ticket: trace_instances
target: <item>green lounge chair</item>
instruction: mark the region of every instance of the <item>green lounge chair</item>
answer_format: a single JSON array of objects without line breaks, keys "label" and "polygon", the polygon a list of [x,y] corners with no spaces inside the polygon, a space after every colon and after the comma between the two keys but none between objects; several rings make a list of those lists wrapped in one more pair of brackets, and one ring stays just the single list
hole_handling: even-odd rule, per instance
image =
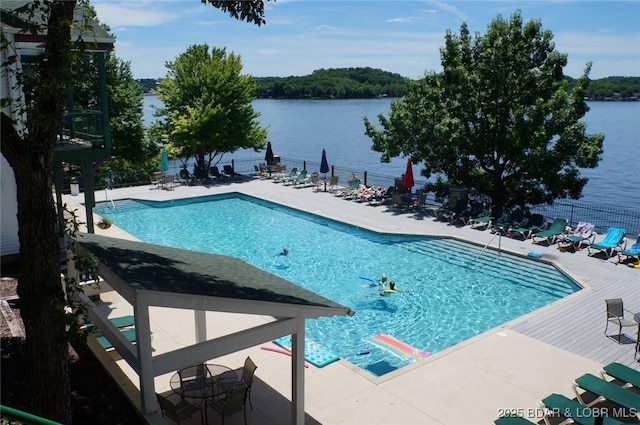
[{"label": "green lounge chair", "polygon": [[359,187],[361,183],[361,180],[356,178],[349,181],[349,186],[345,188],[342,188],[334,190],[333,195],[337,197],[344,197],[349,195],[355,192]]},{"label": "green lounge chair", "polygon": [[492,231],[500,233],[504,235],[507,234],[508,230],[515,227],[519,227],[523,222],[525,218],[525,212],[520,208],[515,208],[507,218],[501,221],[496,221],[492,223]]},{"label": "green lounge chair", "polygon": [[494,422],[495,425],[535,425],[535,423],[528,420],[523,417],[519,416],[506,416],[496,419]]},{"label": "green lounge chair", "polygon": [[567,230],[567,220],[562,218],[555,218],[551,224],[548,229],[543,230],[536,232],[532,235],[532,243],[536,244],[536,238],[542,239],[546,239],[548,245],[555,243],[556,239],[561,235],[565,234]]},{"label": "green lounge chair", "polygon": [[502,215],[502,209],[493,207],[489,215],[480,215],[473,217],[469,219],[469,223],[471,226],[471,228],[482,227],[486,230],[487,228],[491,228],[492,223],[494,220]]},{"label": "green lounge chair", "polygon": [[308,172],[305,168],[293,177],[289,178],[289,177],[283,179],[282,182],[285,185],[294,185],[298,182],[302,182],[307,176]]},{"label": "green lounge chair", "polygon": [[607,365],[602,369],[601,373],[604,379],[606,375],[610,376],[624,383],[623,387],[627,388],[632,387],[640,388],[640,372],[625,365],[618,363],[612,363]]},{"label": "green lounge chair", "polygon": [[[131,343],[135,343],[137,340],[136,329],[124,329],[126,330],[121,330],[121,334]],[[96,337],[96,341],[106,350],[114,349],[112,343],[104,336]]]},{"label": "green lounge chair", "polygon": [[[601,401],[606,400],[615,403],[628,409],[632,412],[640,419],[640,394],[636,393],[612,383],[599,378],[588,373],[576,379],[573,383],[573,387],[577,397],[580,402],[588,407],[590,407]],[[595,400],[590,403],[586,403],[583,398],[578,389],[582,389],[598,396]]]},{"label": "green lounge chair", "polygon": [[274,174],[272,177],[272,181],[276,183],[278,183],[282,182],[286,179],[296,178],[294,177],[298,174],[298,169],[297,167],[293,167],[288,174]]},{"label": "green lounge chair", "polygon": [[604,239],[599,242],[592,244],[588,246],[588,255],[591,255],[591,251],[592,249],[606,252],[607,258],[612,256],[614,252],[617,248],[624,250],[622,245],[625,240],[625,230],[622,228],[613,227],[609,227],[605,236]]},{"label": "green lounge chair", "polygon": [[540,214],[532,214],[526,224],[516,228],[509,229],[508,236],[512,237],[515,235],[521,236],[524,240],[528,239],[532,236],[534,232],[541,230],[544,224],[544,216]]},{"label": "green lounge chair", "polygon": [[[135,326],[135,319],[133,315],[128,315],[126,316],[118,317],[109,319],[112,324],[119,329]],[[85,328],[91,328],[95,326],[92,322],[86,322],[84,325]]]},{"label": "green lounge chair", "polygon": [[[564,417],[572,421],[568,423],[573,423],[580,425],[594,425],[596,419],[600,413],[598,410],[589,408],[576,401],[559,394],[553,393],[541,401],[541,406],[545,414],[544,420],[546,424],[550,424],[549,417],[555,417],[559,414]],[[607,418],[603,423],[609,425],[617,425],[623,423],[612,418]],[[564,421],[560,423],[567,423]]]}]

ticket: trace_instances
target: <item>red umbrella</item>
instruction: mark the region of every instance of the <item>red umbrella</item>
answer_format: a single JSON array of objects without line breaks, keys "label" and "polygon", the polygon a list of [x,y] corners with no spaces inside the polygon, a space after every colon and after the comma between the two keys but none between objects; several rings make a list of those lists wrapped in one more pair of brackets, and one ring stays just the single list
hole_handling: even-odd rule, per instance
[{"label": "red umbrella", "polygon": [[410,190],[414,186],[414,182],[411,159],[407,160],[407,165],[403,181],[403,187]]}]

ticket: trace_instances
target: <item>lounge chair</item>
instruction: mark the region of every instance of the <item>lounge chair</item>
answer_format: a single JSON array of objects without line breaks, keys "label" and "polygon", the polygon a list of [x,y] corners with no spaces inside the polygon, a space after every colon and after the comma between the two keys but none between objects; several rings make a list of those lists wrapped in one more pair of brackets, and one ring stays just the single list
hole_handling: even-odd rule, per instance
[{"label": "lounge chair", "polygon": [[223,172],[232,179],[234,179],[237,177],[243,178],[243,175],[235,172],[233,167],[230,165],[224,165],[223,168]]},{"label": "lounge chair", "polygon": [[[640,420],[640,394],[636,393],[588,373],[576,379],[572,384],[575,393],[579,401],[588,407],[590,407],[602,401],[606,400],[615,403],[628,409],[636,415]],[[588,404],[583,397],[584,393],[580,394],[579,389],[584,390],[599,396]]]},{"label": "lounge chair", "polygon": [[471,226],[471,228],[482,227],[486,230],[491,228],[493,221],[497,218],[502,216],[502,208],[493,208],[488,215],[480,213],[476,216],[472,216],[468,221]]},{"label": "lounge chair", "polygon": [[451,208],[445,207],[440,209],[436,211],[436,219],[447,221],[451,223],[456,222],[467,208],[468,204],[468,200],[465,198],[456,201],[455,205]]},{"label": "lounge chair", "polygon": [[304,169],[293,178],[285,178],[282,183],[285,185],[291,185],[302,184],[306,181],[308,173],[309,172],[305,169]]},{"label": "lounge chair", "polygon": [[609,376],[615,379],[624,383],[622,386],[626,388],[630,387],[634,387],[640,389],[640,371],[631,368],[623,364],[614,362],[604,366],[601,372],[604,380],[605,376]]},{"label": "lounge chair", "polygon": [[506,416],[496,419],[494,422],[495,425],[535,425],[535,423],[528,420],[523,417],[519,416]]},{"label": "lounge chair", "polygon": [[519,227],[525,223],[525,212],[520,208],[516,208],[506,217],[493,221],[491,226],[491,230],[506,235],[509,229]]},{"label": "lounge chair", "polygon": [[525,240],[530,238],[533,234],[533,233],[542,229],[544,225],[544,216],[540,214],[532,214],[528,220],[526,224],[519,227],[513,228],[508,230],[508,236],[512,237],[514,236],[521,236]]},{"label": "lounge chair", "polygon": [[622,262],[622,257],[623,255],[627,257],[638,257],[639,262],[640,260],[640,235],[638,235],[636,243],[635,243],[630,247],[619,251],[618,256],[618,263]]},{"label": "lounge chair", "polygon": [[289,173],[279,173],[273,174],[272,178],[273,182],[278,183],[282,182],[286,179],[295,178],[298,172],[298,168],[297,167],[293,167],[290,171]]},{"label": "lounge chair", "polygon": [[594,243],[587,247],[588,251],[588,255],[591,255],[591,251],[592,249],[600,251],[604,251],[608,258],[612,256],[617,248],[624,250],[623,244],[625,241],[625,230],[622,228],[613,227],[609,227],[605,236],[600,242]]},{"label": "lounge chair", "polygon": [[[119,332],[131,343],[135,343],[137,340],[136,330],[132,328],[128,329],[124,329]],[[104,336],[97,336],[96,340],[105,350],[109,350],[113,349],[112,343]]]},{"label": "lounge chair", "polygon": [[[109,319],[110,321],[116,328],[121,329],[134,326],[135,324],[135,319],[133,315],[128,315]],[[85,322],[83,327],[87,328],[91,328],[95,326],[92,322]]]},{"label": "lounge chair", "polygon": [[356,178],[349,181],[349,186],[345,188],[342,188],[334,190],[333,195],[339,197],[343,197],[349,195],[353,193],[357,190],[361,183],[361,180]]},{"label": "lounge chair", "polygon": [[[473,219],[474,218],[484,214],[484,205],[480,202],[469,202],[470,207],[465,210],[460,216],[460,220],[466,225],[470,225]],[[425,194],[426,196],[426,191]]]},{"label": "lounge chair", "polygon": [[[546,425],[551,425],[550,418],[557,418],[559,415],[569,420],[560,423],[574,423],[580,425],[594,425],[596,417],[602,413],[598,410],[586,407],[578,401],[570,399],[563,395],[553,393],[541,401],[540,406],[544,412],[544,421]],[[608,418],[605,424],[616,425],[623,423],[612,418]]]},{"label": "lounge chair", "polygon": [[220,172],[217,166],[214,166],[210,168],[210,175],[218,182],[224,181],[228,181],[229,177],[221,173]]},{"label": "lounge chair", "polygon": [[[375,206],[382,205],[389,202],[390,201],[393,194],[396,190],[395,186],[389,186],[386,190],[382,195],[375,195],[371,197],[368,201],[369,205]],[[426,192],[425,195],[426,197]]]},{"label": "lounge chair", "polygon": [[577,251],[581,250],[583,243],[593,244],[595,237],[595,227],[592,223],[586,222],[579,222],[574,230],[568,235],[560,238],[559,243],[564,244],[562,247],[566,248],[572,245],[575,249]]},{"label": "lounge chair", "polygon": [[623,300],[620,298],[616,298],[614,299],[609,299],[605,300],[606,306],[606,311],[607,321],[604,333],[606,334],[608,327],[610,323],[616,324],[619,328],[618,338],[618,342],[620,342],[622,332],[622,328],[627,327],[635,327],[640,325],[634,321],[625,319],[624,315],[625,309],[624,311]]},{"label": "lounge chair", "polygon": [[554,244],[556,240],[560,236],[566,233],[568,223],[566,219],[562,218],[555,218],[551,225],[547,229],[532,233],[532,243],[537,243],[536,239],[545,239],[548,245]]}]

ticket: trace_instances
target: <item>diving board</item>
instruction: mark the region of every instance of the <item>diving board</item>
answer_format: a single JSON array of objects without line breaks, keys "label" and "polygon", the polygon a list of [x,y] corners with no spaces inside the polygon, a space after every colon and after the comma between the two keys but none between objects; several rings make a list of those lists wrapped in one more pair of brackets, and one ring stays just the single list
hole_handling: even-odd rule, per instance
[{"label": "diving board", "polygon": [[378,334],[369,339],[370,343],[377,347],[385,350],[405,361],[415,361],[426,357],[431,353],[419,350],[418,349],[407,344],[406,343],[386,334]]},{"label": "diving board", "polygon": [[[330,351],[325,349],[316,342],[305,337],[305,360],[317,367],[321,368],[340,359],[340,357]],[[273,341],[277,345],[291,352],[291,335],[286,335],[288,336],[281,337]]]}]

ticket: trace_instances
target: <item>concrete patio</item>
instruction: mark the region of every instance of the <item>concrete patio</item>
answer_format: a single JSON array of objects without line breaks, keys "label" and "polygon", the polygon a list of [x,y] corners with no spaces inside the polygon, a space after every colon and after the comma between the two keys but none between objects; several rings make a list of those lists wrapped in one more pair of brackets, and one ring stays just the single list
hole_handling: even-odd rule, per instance
[{"label": "concrete patio", "polygon": [[[616,258],[588,257],[586,250],[571,254],[557,251],[556,246],[532,245],[530,241],[501,238],[501,249],[524,257],[531,250],[541,253],[543,261],[551,261],[585,288],[568,297],[382,377],[377,378],[342,360],[321,369],[312,366],[306,370],[305,400],[306,424],[488,424],[504,413],[517,412],[535,422],[542,419],[537,403],[544,397],[554,392],[572,397],[571,380],[587,372],[597,374],[602,365],[616,361],[640,370],[640,363],[634,360],[635,329],[628,327],[620,343],[603,334],[605,322],[604,299],[623,297],[626,309],[640,313],[640,271],[616,263]],[[238,192],[380,232],[453,237],[484,246],[494,237],[490,232],[436,221],[427,213],[402,212],[383,206],[375,207],[341,199],[324,192],[315,192],[310,188],[294,188],[259,179],[245,180],[232,183],[209,186],[179,186],[172,190],[152,189],[148,186],[96,192],[97,201],[125,199],[167,200],[232,192]],[[247,408],[247,423],[252,424],[290,424],[291,367],[289,357],[264,350],[258,346],[210,361],[235,368],[240,367],[248,354],[258,366],[252,390],[253,409]],[[150,308],[153,352],[157,354],[195,342],[193,311]],[[269,317],[247,316],[207,312],[207,328],[224,335],[245,325],[270,321]],[[101,294],[101,307],[113,317],[131,314],[133,308],[113,291]],[[138,377],[116,354],[101,352],[105,361],[114,360],[128,378],[122,385],[137,404]],[[170,394],[169,381],[171,374],[156,377],[156,392]],[[114,237],[132,238],[124,232],[114,226],[106,230],[96,229],[96,233]],[[238,424],[243,422],[241,414],[229,417],[224,423]],[[64,197],[71,204],[83,202],[82,195]],[[220,418],[209,409],[209,423],[218,423]],[[199,415],[194,415],[189,424],[200,423]],[[497,238],[490,247],[497,246]]]}]

